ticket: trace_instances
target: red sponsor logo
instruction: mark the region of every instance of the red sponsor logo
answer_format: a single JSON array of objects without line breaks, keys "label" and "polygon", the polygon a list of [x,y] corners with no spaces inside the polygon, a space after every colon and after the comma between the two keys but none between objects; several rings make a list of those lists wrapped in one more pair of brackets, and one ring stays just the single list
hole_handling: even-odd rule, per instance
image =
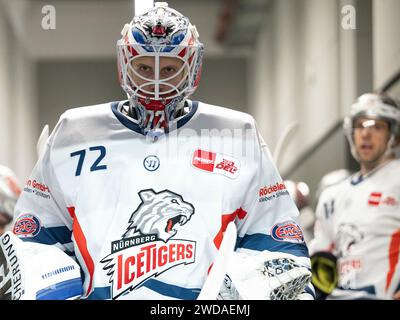
[{"label": "red sponsor logo", "polygon": [[267,186],[260,188],[259,193],[259,195],[260,197],[268,195],[282,190],[286,190],[286,187],[284,183],[277,183],[274,185]]},{"label": "red sponsor logo", "polygon": [[372,206],[386,205],[389,206],[397,206],[400,204],[399,203],[395,198],[391,196],[383,197],[383,194],[380,192],[372,192],[369,197],[368,202],[369,205]]},{"label": "red sponsor logo", "polygon": [[380,192],[372,192],[369,197],[368,202],[369,205],[374,206],[378,206],[380,202],[381,196],[382,198],[382,193]]},{"label": "red sponsor logo", "polygon": [[235,178],[239,175],[240,165],[240,161],[229,156],[218,153],[210,152],[199,149],[194,152],[192,162],[193,166],[199,169],[207,171],[212,173],[221,174],[230,178]]},{"label": "red sponsor logo", "polygon": [[194,152],[193,156],[193,160],[192,165],[202,170],[213,172],[215,163],[216,153],[206,151],[199,149]]},{"label": "red sponsor logo", "polygon": [[27,180],[26,185],[26,186],[31,187],[35,189],[37,189],[43,192],[50,192],[48,186],[35,180]]},{"label": "red sponsor logo", "polygon": [[220,169],[228,172],[232,174],[236,174],[234,173],[239,169],[235,166],[235,162],[233,161],[231,161],[224,159],[216,165],[216,169]]},{"label": "red sponsor logo", "polygon": [[399,205],[398,201],[393,197],[389,196],[385,198],[381,203],[386,205],[393,206],[397,206]]}]

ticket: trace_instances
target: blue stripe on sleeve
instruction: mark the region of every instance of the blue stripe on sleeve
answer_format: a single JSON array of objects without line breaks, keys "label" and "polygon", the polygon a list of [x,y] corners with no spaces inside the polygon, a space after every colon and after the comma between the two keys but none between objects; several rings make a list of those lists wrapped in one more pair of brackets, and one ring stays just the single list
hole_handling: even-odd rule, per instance
[{"label": "blue stripe on sleeve", "polygon": [[241,248],[259,251],[267,250],[273,252],[282,252],[294,255],[300,257],[309,257],[308,249],[305,243],[293,243],[285,241],[278,241],[274,240],[271,236],[265,234],[255,233],[257,234],[248,235],[246,234],[243,238],[238,237],[238,243],[237,248]]},{"label": "blue stripe on sleeve", "polygon": [[36,236],[32,237],[20,237],[21,240],[29,242],[33,242],[45,244],[49,245],[53,245],[57,243],[66,244],[72,242],[71,238],[72,236],[72,231],[65,226],[60,226],[58,227],[48,227],[50,228],[41,227],[40,232]]},{"label": "blue stripe on sleeve", "polygon": [[70,298],[79,296],[83,294],[82,280],[79,278],[64,281],[53,285],[41,290],[36,293],[36,300],[64,300]]}]

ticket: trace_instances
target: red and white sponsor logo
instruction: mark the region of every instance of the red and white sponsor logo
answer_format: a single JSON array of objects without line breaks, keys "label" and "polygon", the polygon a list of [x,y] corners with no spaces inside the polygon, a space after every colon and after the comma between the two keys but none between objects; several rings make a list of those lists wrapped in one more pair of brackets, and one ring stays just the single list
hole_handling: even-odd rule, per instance
[{"label": "red and white sponsor logo", "polygon": [[[194,241],[182,240],[176,240],[172,239],[166,243],[163,241],[150,242],[145,244],[131,247],[121,250],[117,250],[102,260],[103,263],[106,263],[105,270],[109,270],[107,274],[111,276],[110,283],[112,283],[112,295],[114,299],[125,293],[135,289],[146,280],[151,277],[156,276],[172,268],[181,264],[189,264],[195,262],[195,254],[196,244]],[[125,242],[125,240],[120,241]]]},{"label": "red and white sponsor logo", "polygon": [[372,206],[378,206],[382,205],[393,206],[398,206],[399,204],[399,202],[394,197],[390,196],[386,196],[385,198],[381,192],[372,192],[369,197],[368,202],[369,205]]},{"label": "red and white sponsor logo", "polygon": [[281,241],[285,241],[295,243],[304,243],[304,237],[301,228],[293,221],[286,221],[284,222],[275,224],[271,229],[271,235],[274,240]]},{"label": "red and white sponsor logo", "polygon": [[274,185],[271,185],[260,188],[259,193],[259,197],[267,196],[267,195],[275,193],[282,190],[286,190],[286,187],[284,183],[283,182],[279,183],[279,182]]},{"label": "red and white sponsor logo", "polygon": [[227,177],[232,178],[237,178],[239,174],[240,168],[240,161],[232,157],[223,154],[211,152],[199,149],[198,149],[193,153],[192,164],[193,166],[199,169],[213,173],[221,174]]},{"label": "red and white sponsor logo", "polygon": [[39,190],[43,192],[50,192],[48,186],[35,180],[27,180],[26,185],[27,187],[31,187],[35,189]]}]

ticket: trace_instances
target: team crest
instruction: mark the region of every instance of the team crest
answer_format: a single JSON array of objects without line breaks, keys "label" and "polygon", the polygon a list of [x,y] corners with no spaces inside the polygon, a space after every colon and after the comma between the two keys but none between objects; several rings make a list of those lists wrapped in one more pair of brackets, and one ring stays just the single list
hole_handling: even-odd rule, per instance
[{"label": "team crest", "polygon": [[116,299],[120,296],[138,288],[148,279],[179,265],[193,263],[195,259],[196,242],[194,241],[175,238],[181,228],[188,223],[195,211],[193,205],[185,201],[179,194],[166,190],[157,193],[152,189],[139,191],[141,203],[130,217],[128,227],[119,239],[111,242],[111,253],[101,260],[112,285],[112,298]]}]

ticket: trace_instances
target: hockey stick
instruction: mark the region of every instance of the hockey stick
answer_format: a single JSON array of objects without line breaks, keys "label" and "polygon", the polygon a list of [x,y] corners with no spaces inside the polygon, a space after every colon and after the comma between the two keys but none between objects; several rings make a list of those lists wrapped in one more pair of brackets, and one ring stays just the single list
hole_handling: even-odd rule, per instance
[{"label": "hockey stick", "polygon": [[227,227],[225,232],[216,258],[211,269],[207,278],[197,299],[198,300],[215,300],[217,297],[224,279],[229,261],[231,256],[234,251],[235,246],[237,237],[237,233],[236,226],[234,222],[230,222]]},{"label": "hockey stick", "polygon": [[47,140],[49,136],[49,126],[46,124],[43,128],[41,133],[38,139],[36,148],[38,159],[44,150]]},{"label": "hockey stick", "polygon": [[288,125],[285,130],[280,137],[274,150],[273,154],[273,158],[275,165],[279,168],[283,155],[292,138],[294,134],[297,130],[299,126],[299,122],[298,121],[294,121]]}]

